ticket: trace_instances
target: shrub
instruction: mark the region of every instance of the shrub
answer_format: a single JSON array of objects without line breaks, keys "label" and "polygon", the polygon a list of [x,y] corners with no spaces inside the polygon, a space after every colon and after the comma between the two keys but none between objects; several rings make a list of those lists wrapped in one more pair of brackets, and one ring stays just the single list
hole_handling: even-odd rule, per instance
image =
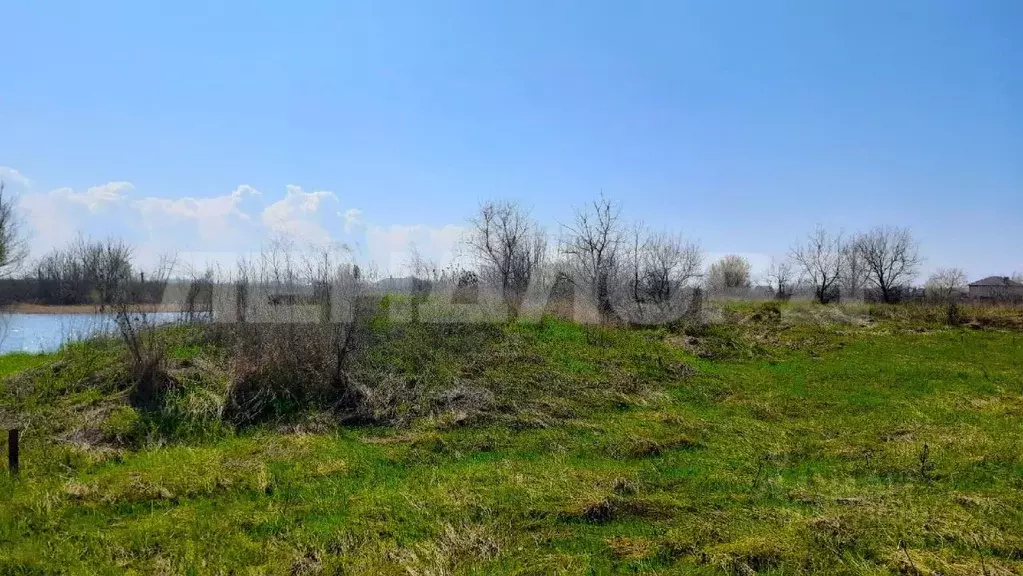
[{"label": "shrub", "polygon": [[229,349],[235,366],[235,381],[228,390],[224,416],[233,423],[243,425],[269,420],[277,420],[305,409],[335,409],[352,400],[354,385],[348,374],[349,357],[359,348],[364,328],[353,324],[325,323],[321,324],[267,324],[238,326],[231,332]]},{"label": "shrub", "polygon": [[141,420],[139,414],[132,406],[122,405],[113,409],[107,416],[100,425],[100,429],[104,436],[109,440],[121,443],[127,442],[135,438],[139,432]]},{"label": "shrub", "polygon": [[751,321],[758,323],[778,323],[781,319],[781,310],[779,306],[776,302],[769,302],[759,305],[751,317]]}]

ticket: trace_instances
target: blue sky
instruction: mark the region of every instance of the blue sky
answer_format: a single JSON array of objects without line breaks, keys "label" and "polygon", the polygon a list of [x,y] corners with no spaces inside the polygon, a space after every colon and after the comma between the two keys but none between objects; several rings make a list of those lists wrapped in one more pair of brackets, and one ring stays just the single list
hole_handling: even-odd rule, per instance
[{"label": "blue sky", "polygon": [[356,245],[365,258],[384,260],[413,241],[436,258],[448,251],[475,205],[485,198],[517,198],[554,232],[575,206],[603,192],[623,203],[625,215],[656,228],[680,229],[713,254],[739,252],[762,263],[818,224],[850,232],[881,224],[910,226],[921,241],[926,269],[959,265],[973,277],[1023,270],[1023,5],[1016,1],[857,1],[487,2],[461,1],[345,3],[139,2],[18,2],[0,6],[0,174],[22,197],[39,253],[77,233],[125,236],[149,256],[168,249],[224,251],[252,249],[273,232],[288,231],[314,240],[327,237]]}]

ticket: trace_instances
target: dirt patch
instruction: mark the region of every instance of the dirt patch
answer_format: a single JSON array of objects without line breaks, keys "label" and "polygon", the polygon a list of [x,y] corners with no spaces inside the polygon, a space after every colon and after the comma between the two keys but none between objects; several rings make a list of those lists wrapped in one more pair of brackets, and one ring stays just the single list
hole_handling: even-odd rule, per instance
[{"label": "dirt patch", "polygon": [[612,552],[618,559],[630,561],[636,560],[640,560],[649,556],[654,548],[653,542],[645,538],[617,536],[604,540]]}]

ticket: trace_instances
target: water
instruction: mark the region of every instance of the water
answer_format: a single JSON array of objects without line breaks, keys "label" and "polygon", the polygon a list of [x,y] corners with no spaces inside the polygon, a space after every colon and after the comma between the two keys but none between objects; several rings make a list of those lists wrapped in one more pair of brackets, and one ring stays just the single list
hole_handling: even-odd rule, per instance
[{"label": "water", "polygon": [[[116,329],[114,314],[0,314],[0,354],[15,352],[24,352],[35,353],[56,351],[64,343],[83,339],[101,332],[109,332]],[[179,313],[163,313],[147,314],[147,319],[160,323],[170,322],[181,318]]]}]

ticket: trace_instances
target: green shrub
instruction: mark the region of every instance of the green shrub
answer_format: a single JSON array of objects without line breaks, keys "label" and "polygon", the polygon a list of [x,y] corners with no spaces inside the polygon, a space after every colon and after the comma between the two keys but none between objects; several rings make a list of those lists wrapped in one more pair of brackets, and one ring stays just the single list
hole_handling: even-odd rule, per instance
[{"label": "green shrub", "polygon": [[125,443],[135,439],[140,429],[141,419],[139,413],[132,407],[127,405],[123,405],[115,408],[110,412],[100,425],[100,429],[105,437],[110,440],[120,443]]}]

